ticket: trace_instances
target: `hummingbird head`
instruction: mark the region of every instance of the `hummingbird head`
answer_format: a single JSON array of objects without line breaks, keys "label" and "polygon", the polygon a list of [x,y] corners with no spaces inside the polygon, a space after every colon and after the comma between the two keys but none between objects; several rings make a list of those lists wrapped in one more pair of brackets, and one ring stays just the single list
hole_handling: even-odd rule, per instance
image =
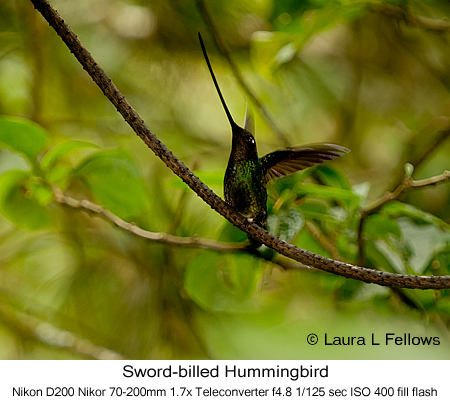
[{"label": "hummingbird head", "polygon": [[241,127],[234,123],[232,126],[232,152],[235,156],[237,160],[257,160],[258,158],[256,143],[254,136],[247,130]]}]

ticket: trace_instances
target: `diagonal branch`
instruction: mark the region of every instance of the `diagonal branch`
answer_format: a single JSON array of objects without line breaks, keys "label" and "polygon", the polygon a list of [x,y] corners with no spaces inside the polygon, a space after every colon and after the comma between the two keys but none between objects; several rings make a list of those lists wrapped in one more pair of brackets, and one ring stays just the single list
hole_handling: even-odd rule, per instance
[{"label": "diagonal branch", "polygon": [[249,222],[246,218],[236,212],[212,191],[167,148],[145,124],[144,122],[81,43],[69,26],[46,0],[30,0],[35,7],[44,17],[61,38],[83,67],[136,133],[153,152],[200,197],[212,208],[240,229],[279,253],[285,256],[309,266],[338,275],[384,286],[409,288],[430,289],[439,289],[450,288],[450,276],[417,276],[396,274],[360,267],[323,257],[285,242],[257,225]]}]

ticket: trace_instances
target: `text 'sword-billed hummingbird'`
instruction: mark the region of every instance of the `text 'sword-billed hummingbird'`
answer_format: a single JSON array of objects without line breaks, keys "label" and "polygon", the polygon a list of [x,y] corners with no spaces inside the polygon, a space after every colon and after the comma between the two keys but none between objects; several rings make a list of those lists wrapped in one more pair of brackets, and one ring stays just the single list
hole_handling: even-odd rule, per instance
[{"label": "text 'sword-billed hummingbird'", "polygon": [[[232,129],[232,146],[224,181],[224,196],[227,203],[246,218],[249,222],[253,222],[264,228],[267,218],[267,194],[266,185],[270,180],[288,175],[312,166],[323,163],[341,156],[351,150],[339,145],[326,143],[292,147],[274,151],[260,158],[258,157],[255,139],[251,132],[250,122],[247,115],[243,129],[235,123],[225,102],[211,66],[203,41],[199,32],[199,38],[203,53],[216,89]],[[257,241],[250,239],[253,245],[260,245]]]}]

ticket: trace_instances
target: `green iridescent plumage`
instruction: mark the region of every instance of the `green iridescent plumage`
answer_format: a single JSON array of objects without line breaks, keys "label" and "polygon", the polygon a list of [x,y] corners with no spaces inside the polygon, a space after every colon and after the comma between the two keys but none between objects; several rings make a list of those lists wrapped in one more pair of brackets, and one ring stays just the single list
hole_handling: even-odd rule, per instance
[{"label": "green iridescent plumage", "polygon": [[263,178],[261,164],[260,160],[251,160],[247,161],[235,162],[230,163],[225,173],[224,186],[225,201],[245,217],[261,226],[265,226],[265,222],[267,218],[267,208],[266,210],[267,194],[265,188],[258,184],[255,185],[256,182],[262,182]]},{"label": "green iridescent plumage", "polygon": [[[256,145],[249,117],[246,116],[245,129],[238,126],[234,121],[225,102],[214,74],[200,34],[199,38],[203,53],[215,86],[232,129],[232,146],[224,181],[224,191],[225,201],[250,221],[264,227],[267,219],[267,196],[266,185],[271,179],[278,178],[341,156],[349,151],[346,147],[327,143],[287,148],[270,153],[260,158],[258,157]],[[250,237],[252,245],[257,247],[259,243]]]}]

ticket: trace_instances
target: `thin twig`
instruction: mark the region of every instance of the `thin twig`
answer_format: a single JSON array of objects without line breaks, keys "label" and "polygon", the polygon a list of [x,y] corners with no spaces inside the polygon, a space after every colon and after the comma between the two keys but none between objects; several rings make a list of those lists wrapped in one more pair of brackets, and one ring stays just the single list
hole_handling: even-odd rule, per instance
[{"label": "thin twig", "polygon": [[250,222],[243,216],[236,212],[210,189],[165,146],[147,126],[99,65],[95,61],[91,55],[84,47],[69,26],[46,0],[30,0],[61,38],[84,68],[136,133],[153,152],[200,197],[212,208],[240,229],[257,240],[283,255],[306,265],[338,275],[384,286],[423,289],[450,289],[450,276],[417,276],[396,274],[360,267],[324,257],[299,248],[282,240],[254,223]]},{"label": "thin twig", "polygon": [[361,211],[363,216],[367,216],[377,211],[385,204],[389,202],[398,198],[401,194],[410,189],[415,188],[422,188],[428,186],[436,185],[450,180],[450,171],[445,171],[443,174],[429,178],[421,180],[415,180],[408,176],[404,177],[402,182],[393,192],[389,192],[371,204],[365,207]]},{"label": "thin twig", "polygon": [[419,15],[411,12],[409,8],[391,5],[384,2],[378,2],[369,4],[369,9],[372,11],[381,13],[388,16],[404,22],[409,25],[418,27],[437,32],[445,32],[450,30],[450,22],[446,19],[435,19]]},{"label": "thin twig", "polygon": [[[416,154],[406,156],[410,164],[414,165],[414,173],[416,173],[428,158],[432,156],[434,152],[440,148],[441,144],[445,142],[450,136],[450,119],[446,117],[438,117],[432,122],[435,123],[440,122],[440,123],[444,122],[446,127],[431,135],[425,129],[412,137],[406,147],[419,147],[421,151]],[[393,191],[401,184],[404,178],[404,172],[403,169],[398,175],[396,172],[397,177],[393,182],[391,187]],[[416,145],[417,137],[430,137],[427,144]]]},{"label": "thin twig", "polygon": [[263,103],[260,101],[244,80],[240,71],[232,56],[228,47],[221,37],[213,19],[208,6],[204,0],[196,0],[197,7],[207,26],[208,27],[217,47],[228,63],[236,80],[243,90],[256,106],[266,122],[282,142],[283,146],[289,146],[289,141],[283,131],[278,126]]},{"label": "thin twig", "polygon": [[260,252],[249,252],[248,247],[248,242],[234,243],[229,243],[196,237],[182,237],[176,236],[163,232],[153,232],[143,229],[132,223],[127,222],[103,207],[88,200],[78,200],[66,195],[58,188],[54,186],[53,191],[57,202],[75,209],[84,210],[101,216],[112,222],[118,227],[127,231],[134,235],[141,237],[148,240],[178,246],[209,249],[219,252],[243,252],[265,260],[280,267],[285,270],[291,270],[308,269],[304,265],[297,263],[278,255],[271,259],[264,258]]},{"label": "thin twig", "polygon": [[228,243],[196,237],[184,237],[176,236],[163,232],[153,232],[143,229],[132,223],[125,221],[110,211],[88,200],[78,200],[64,194],[60,189],[55,187],[53,190],[55,195],[55,199],[58,203],[66,205],[76,209],[82,209],[89,212],[101,215],[119,227],[137,236],[153,241],[179,246],[200,248],[204,248],[222,252],[239,251],[245,251],[247,243]]},{"label": "thin twig", "polygon": [[286,258],[277,254],[273,259],[264,258],[260,252],[248,252],[248,242],[234,243],[229,243],[196,237],[181,237],[168,234],[164,232],[153,232],[143,229],[132,223],[127,222],[103,207],[88,200],[78,200],[66,195],[58,188],[54,187],[55,200],[59,203],[76,209],[83,210],[102,216],[113,223],[118,227],[145,239],[171,245],[196,248],[203,248],[220,252],[243,252],[265,260],[280,267],[285,270],[294,270],[307,269],[309,268]]},{"label": "thin twig", "polygon": [[436,185],[450,180],[450,171],[445,171],[443,174],[422,180],[415,180],[410,177],[412,176],[405,176],[402,181],[394,191],[387,193],[369,205],[361,209],[361,215],[358,228],[358,243],[360,258],[359,263],[364,265],[364,227],[368,217],[382,208],[385,204],[398,198],[404,192],[414,188],[422,188],[428,186]]},{"label": "thin twig", "polygon": [[90,341],[72,332],[56,327],[48,322],[42,321],[34,316],[25,313],[0,303],[0,319],[13,329],[17,331],[21,335],[25,337],[31,337],[36,340],[47,345],[73,351],[93,359],[106,360],[116,360],[123,359],[123,356],[116,352],[94,344]]}]

